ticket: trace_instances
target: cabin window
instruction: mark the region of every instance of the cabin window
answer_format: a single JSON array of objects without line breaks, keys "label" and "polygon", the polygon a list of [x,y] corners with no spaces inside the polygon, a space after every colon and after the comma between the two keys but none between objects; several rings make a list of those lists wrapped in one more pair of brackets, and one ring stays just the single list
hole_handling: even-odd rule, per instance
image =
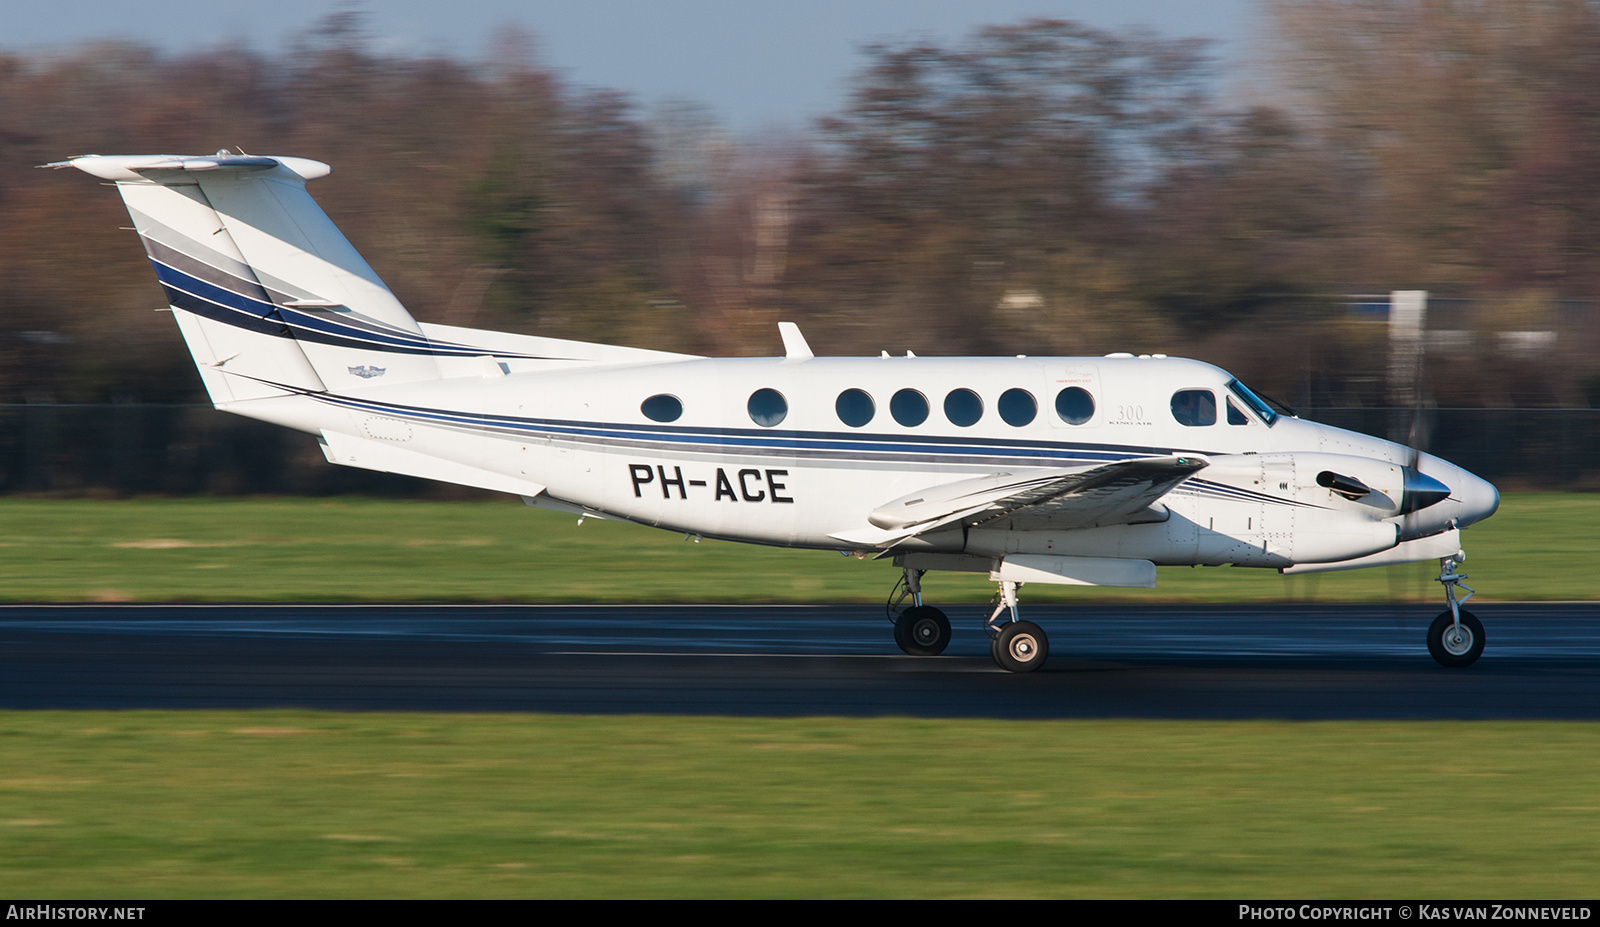
[{"label": "cabin window", "polygon": [[944,401],[944,412],[947,419],[953,424],[959,427],[969,427],[981,419],[983,412],[983,402],[976,392],[961,387],[948,393]]},{"label": "cabin window", "polygon": [[1176,421],[1185,426],[1209,426],[1215,424],[1218,416],[1214,394],[1209,390],[1195,389],[1175,391],[1171,401],[1171,411]]},{"label": "cabin window", "polygon": [[1000,416],[1006,423],[1015,427],[1021,427],[1029,424],[1035,419],[1037,412],[1037,404],[1035,398],[1028,391],[1018,388],[1006,390],[1000,397],[997,406]]},{"label": "cabin window", "polygon": [[916,390],[907,388],[898,391],[891,397],[890,412],[895,421],[906,427],[913,427],[921,424],[927,419],[929,412],[929,405],[925,396]]},{"label": "cabin window", "polygon": [[657,422],[672,422],[677,420],[681,417],[683,410],[682,402],[676,397],[668,394],[658,394],[645,399],[641,405],[641,411],[648,418]]},{"label": "cabin window", "polygon": [[851,427],[860,428],[871,422],[875,415],[875,402],[865,390],[851,388],[840,393],[835,403],[837,416],[843,423]]},{"label": "cabin window", "polygon": [[1074,425],[1082,425],[1091,419],[1095,410],[1095,403],[1091,395],[1085,390],[1079,387],[1069,387],[1060,391],[1055,400],[1055,407],[1058,415],[1064,422]]},{"label": "cabin window", "polygon": [[754,392],[750,397],[747,404],[748,413],[754,422],[765,427],[773,427],[781,423],[786,417],[788,409],[785,397],[775,389],[763,388]]},{"label": "cabin window", "polygon": [[1250,422],[1247,417],[1235,404],[1232,399],[1226,400],[1227,420],[1230,425],[1246,425]]}]

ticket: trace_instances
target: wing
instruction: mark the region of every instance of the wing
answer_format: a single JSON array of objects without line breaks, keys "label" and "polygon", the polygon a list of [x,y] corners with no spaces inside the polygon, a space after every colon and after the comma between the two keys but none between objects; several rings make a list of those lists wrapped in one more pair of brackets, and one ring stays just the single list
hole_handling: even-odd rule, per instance
[{"label": "wing", "polygon": [[1203,457],[1192,455],[1132,459],[1096,467],[1030,471],[1023,473],[1000,473],[939,485],[892,501],[873,510],[867,517],[872,527],[843,531],[829,535],[839,540],[873,546],[891,545],[926,532],[954,525],[976,527],[1010,517],[1014,527],[1018,522],[1049,521],[1052,526],[1067,529],[1134,522],[1144,515],[1160,497],[1210,463]]}]

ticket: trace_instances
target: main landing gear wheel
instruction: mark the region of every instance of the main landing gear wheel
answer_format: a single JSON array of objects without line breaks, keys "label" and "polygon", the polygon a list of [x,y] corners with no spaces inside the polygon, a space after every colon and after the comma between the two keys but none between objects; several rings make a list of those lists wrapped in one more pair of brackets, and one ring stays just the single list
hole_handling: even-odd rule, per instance
[{"label": "main landing gear wheel", "polygon": [[1029,621],[1017,620],[1001,626],[997,635],[992,641],[991,649],[996,661],[1002,668],[1015,673],[1033,672],[1045,663],[1049,649],[1047,637],[1039,626]]},{"label": "main landing gear wheel", "polygon": [[1427,642],[1430,654],[1442,666],[1456,668],[1469,666],[1477,660],[1484,650],[1485,636],[1482,625],[1472,613],[1464,609],[1459,609],[1459,627],[1453,619],[1451,611],[1447,609],[1434,620],[1429,628]]},{"label": "main landing gear wheel", "polygon": [[915,656],[936,656],[945,650],[951,640],[951,628],[947,616],[939,609],[929,606],[915,606],[902,613],[896,621],[894,628],[895,641],[905,653]]}]

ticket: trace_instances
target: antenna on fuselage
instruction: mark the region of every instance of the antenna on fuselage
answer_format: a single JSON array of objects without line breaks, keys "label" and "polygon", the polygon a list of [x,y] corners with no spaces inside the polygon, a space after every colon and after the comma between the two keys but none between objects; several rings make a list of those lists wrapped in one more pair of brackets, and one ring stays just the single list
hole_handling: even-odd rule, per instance
[{"label": "antenna on fuselage", "polygon": [[815,356],[797,325],[792,322],[783,321],[778,323],[781,337],[784,345],[786,360],[809,360]]}]

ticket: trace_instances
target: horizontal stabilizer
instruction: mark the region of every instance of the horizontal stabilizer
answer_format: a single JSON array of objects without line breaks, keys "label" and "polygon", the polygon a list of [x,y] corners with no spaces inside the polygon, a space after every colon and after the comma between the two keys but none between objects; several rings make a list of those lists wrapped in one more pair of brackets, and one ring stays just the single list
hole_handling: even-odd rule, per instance
[{"label": "horizontal stabilizer", "polygon": [[210,156],[157,155],[83,156],[38,166],[56,169],[74,167],[101,179],[116,182],[192,183],[194,178],[184,179],[184,174],[226,172],[247,174],[271,170],[280,167],[306,181],[328,175],[332,169],[325,163],[305,158],[235,155],[224,150]]}]

